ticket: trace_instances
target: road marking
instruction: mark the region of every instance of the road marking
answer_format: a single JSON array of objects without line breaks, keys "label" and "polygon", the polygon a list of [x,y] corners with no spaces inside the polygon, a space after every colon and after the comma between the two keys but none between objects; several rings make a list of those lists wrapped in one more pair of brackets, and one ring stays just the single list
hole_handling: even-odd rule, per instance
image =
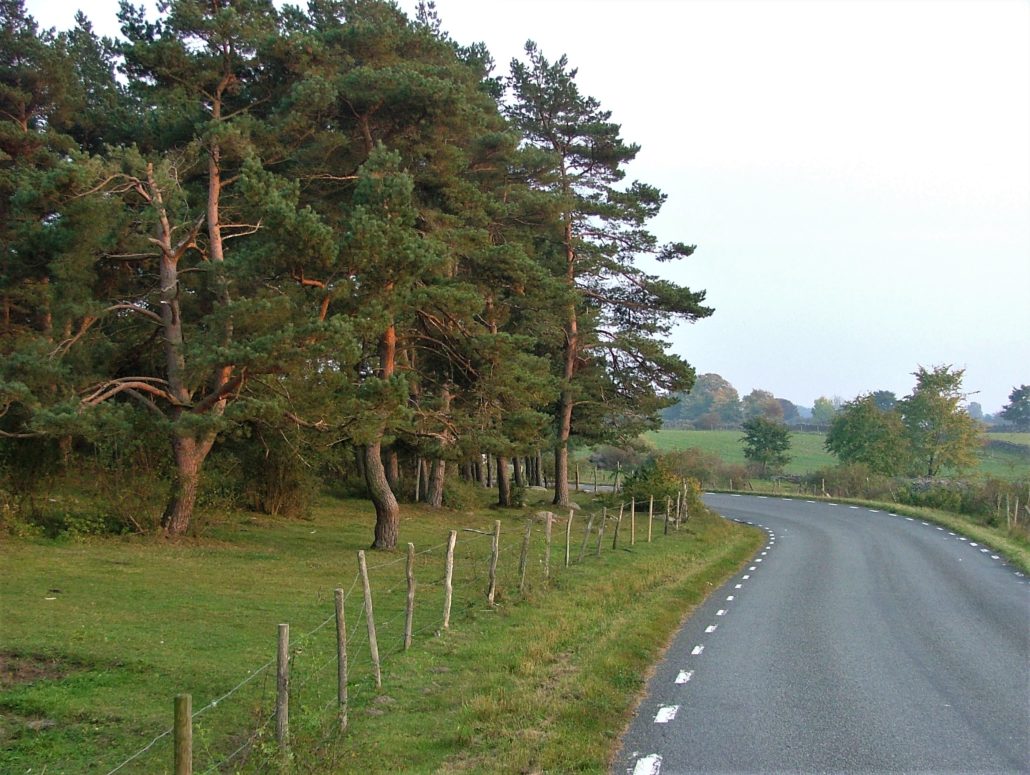
[{"label": "road marking", "polygon": [[750,566],[749,569],[749,571],[754,571],[757,569],[756,566]]},{"label": "road marking", "polygon": [[930,523],[924,521],[924,522],[920,523],[925,526],[930,526]]},{"label": "road marking", "polygon": [[991,558],[995,560],[999,560],[1001,558],[997,555],[992,555]]},{"label": "road marking", "polygon": [[731,497],[743,497],[739,494],[731,494]]},{"label": "road marking", "polygon": [[751,577],[750,576],[749,574],[745,574],[742,578],[745,580],[747,580]]},{"label": "road marking", "polygon": [[735,589],[740,589],[742,588],[742,584],[736,584],[735,587]]},{"label": "road marking", "polygon": [[681,670],[677,676],[675,680],[675,684],[684,684],[690,681],[693,675],[693,671],[689,671]]},{"label": "road marking", "polygon": [[759,563],[763,561],[762,558],[759,558],[754,561],[757,563]]},{"label": "road marking", "polygon": [[662,762],[662,756],[657,754],[653,754],[642,758],[637,761],[633,771],[632,775],[659,775]]},{"label": "road marking", "polygon": [[704,645],[696,645],[692,651],[691,654],[695,656],[700,655],[704,649]]},{"label": "road marking", "polygon": [[880,513],[880,511],[879,510],[869,509],[870,513]]},{"label": "road marking", "polygon": [[766,556],[768,552],[767,551],[763,551],[761,554],[762,556]]},{"label": "road marking", "polygon": [[856,510],[860,508],[857,506],[852,506],[854,505],[850,506],[849,505],[849,509],[854,509]]},{"label": "road marking", "polygon": [[816,502],[811,500],[806,500],[805,502],[810,504],[814,504]]},{"label": "road marking", "polygon": [[948,534],[951,536],[955,536],[956,534],[954,532],[948,531]]},{"label": "road marking", "polygon": [[943,528],[938,526],[936,529],[940,531],[941,531],[945,530]]},{"label": "road marking", "polygon": [[915,520],[912,518],[908,517],[904,518],[908,521],[910,521],[914,522]]},{"label": "road marking", "polygon": [[734,596],[732,595],[728,596],[727,596],[726,600],[728,601],[732,601],[734,600]]},{"label": "road marking", "polygon": [[725,609],[721,609],[717,611],[716,615],[719,616],[723,616],[727,613]]},{"label": "road marking", "polygon": [[988,553],[990,549],[982,548],[979,550],[983,553]]},{"label": "road marking", "polygon": [[836,507],[840,504],[835,503],[831,503],[827,505],[834,507]]},{"label": "road marking", "polygon": [[973,547],[977,547],[978,545],[978,543],[974,542],[970,542],[969,545]]},{"label": "road marking", "polygon": [[653,723],[667,723],[675,718],[680,706],[676,705],[672,705],[670,706],[664,706],[660,707]]},{"label": "road marking", "polygon": [[960,537],[957,539],[964,542],[968,540],[968,539],[964,537]]},{"label": "road marking", "polygon": [[713,632],[717,629],[717,625],[710,625],[706,628],[705,632],[709,634]]}]

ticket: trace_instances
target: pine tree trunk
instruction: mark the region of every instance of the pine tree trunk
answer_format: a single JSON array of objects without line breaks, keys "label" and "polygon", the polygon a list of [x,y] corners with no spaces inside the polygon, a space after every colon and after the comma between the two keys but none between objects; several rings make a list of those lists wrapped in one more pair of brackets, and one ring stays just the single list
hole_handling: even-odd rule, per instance
[{"label": "pine tree trunk", "polygon": [[428,500],[430,475],[430,470],[429,463],[423,458],[420,463],[421,469],[421,500],[424,501]]},{"label": "pine tree trunk", "polygon": [[391,447],[386,450],[383,454],[386,478],[392,490],[396,493],[399,489],[400,473],[400,469],[398,455],[395,449]]},{"label": "pine tree trunk", "polygon": [[524,488],[525,486],[525,478],[524,473],[519,456],[515,454],[512,458],[514,480],[517,487]]},{"label": "pine tree trunk", "polygon": [[182,536],[190,526],[198,494],[201,467],[213,444],[214,433],[201,438],[174,436],[172,443],[176,466],[176,474],[173,483],[171,496],[162,517],[162,527],[166,536]]},{"label": "pine tree trunk", "polygon": [[435,459],[432,464],[430,475],[429,489],[427,502],[431,507],[438,508],[442,507],[443,493],[446,469],[446,461],[439,459]]},{"label": "pine tree trunk", "polygon": [[388,481],[382,459],[381,439],[367,446],[364,454],[366,482],[376,513],[373,549],[395,549],[398,540],[399,510],[398,503]]},{"label": "pine tree trunk", "polygon": [[498,505],[504,507],[511,506],[511,495],[510,482],[508,472],[508,458],[503,456],[498,455],[496,459],[496,476],[498,488]]}]

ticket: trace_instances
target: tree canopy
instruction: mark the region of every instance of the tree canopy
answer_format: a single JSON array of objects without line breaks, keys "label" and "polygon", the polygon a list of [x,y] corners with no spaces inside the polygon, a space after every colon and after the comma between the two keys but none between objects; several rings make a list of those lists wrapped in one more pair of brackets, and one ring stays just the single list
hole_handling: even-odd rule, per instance
[{"label": "tree canopy", "polygon": [[256,446],[263,466],[296,458],[328,479],[356,474],[376,508],[374,547],[391,548],[398,540],[398,501],[406,492],[439,506],[448,476],[485,479],[487,466],[496,473],[499,503],[505,505],[509,461],[554,450],[555,503],[566,503],[569,444],[624,439],[659,425],[658,412],[694,383],[694,370],[667,343],[673,323],[709,316],[703,294],[642,270],[639,258],[681,261],[695,250],[684,242],[660,243],[647,227],[666,199],[653,185],[624,179],[637,150],[597,100],[582,94],[566,58],[551,61],[531,42],[505,83],[494,76],[488,51],[452,41],[428,5],[413,19],[381,0],[317,0],[279,10],[270,0],[168,0],[155,20],[128,2],[119,11],[123,40],[98,39],[85,16],[67,34],[39,29],[19,0],[5,0],[0,8],[0,453],[10,462],[31,447],[82,457],[130,437],[145,453],[145,467],[170,487],[158,524],[170,536],[188,531],[211,457]]}]

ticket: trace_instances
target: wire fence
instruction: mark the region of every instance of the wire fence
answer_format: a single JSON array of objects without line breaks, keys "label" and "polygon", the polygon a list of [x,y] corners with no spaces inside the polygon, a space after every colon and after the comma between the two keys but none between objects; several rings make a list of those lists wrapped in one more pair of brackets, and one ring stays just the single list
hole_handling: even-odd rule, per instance
[{"label": "wire fence", "polygon": [[[354,708],[371,702],[378,694],[373,678],[374,661],[387,665],[406,650],[408,615],[413,644],[444,635],[446,618],[453,630],[476,613],[511,599],[527,598],[547,590],[558,575],[615,548],[639,544],[660,538],[671,523],[676,530],[685,516],[678,501],[652,505],[653,525],[649,527],[649,501],[591,512],[570,512],[563,516],[540,511],[527,521],[495,527],[499,539],[494,550],[495,531],[459,530],[454,544],[450,610],[446,612],[448,540],[413,552],[410,564],[415,583],[415,603],[409,615],[407,574],[408,555],[367,566],[378,653],[377,658],[369,636],[360,569],[343,592],[346,634],[347,689]],[[189,715],[192,745],[189,757],[194,773],[220,773],[260,770],[283,755],[286,744],[277,729],[278,664],[274,634],[269,633],[269,660],[246,671],[238,681]],[[335,607],[330,600],[324,620],[288,642],[290,737],[324,741],[343,733],[338,681],[339,664]],[[109,775],[176,773],[176,726],[158,731],[136,752],[104,771]],[[636,520],[635,531],[626,523]],[[487,601],[493,587],[493,604]],[[491,583],[491,566],[496,569]]]}]

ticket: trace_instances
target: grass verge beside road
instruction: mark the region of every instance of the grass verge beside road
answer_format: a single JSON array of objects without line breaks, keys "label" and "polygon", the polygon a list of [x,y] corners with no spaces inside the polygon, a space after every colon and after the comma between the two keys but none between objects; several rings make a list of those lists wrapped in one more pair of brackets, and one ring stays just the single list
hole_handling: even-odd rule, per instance
[{"label": "grass verge beside road", "polygon": [[[350,725],[346,734],[335,733],[334,627],[322,625],[332,610],[332,588],[354,589],[355,551],[368,546],[373,518],[367,502],[326,500],[309,521],[277,521],[236,514],[187,541],[171,544],[148,538],[98,539],[87,542],[10,540],[0,549],[4,573],[0,588],[3,628],[0,643],[0,770],[5,772],[106,773],[170,725],[173,696],[191,692],[194,709],[210,708],[195,720],[195,772],[228,761],[228,771],[260,772],[278,758],[268,721],[274,689],[275,632],[279,621],[292,624],[291,754],[285,772],[434,772],[567,771],[604,772],[650,667],[687,611],[729,576],[760,546],[762,534],[711,515],[694,514],[678,533],[662,536],[657,521],[655,542],[628,548],[628,535],[596,558],[593,539],[582,563],[563,569],[563,535],[556,531],[550,583],[542,578],[542,531],[535,528],[527,587],[520,595],[517,579],[518,546],[527,512],[482,510],[466,513],[406,507],[401,541],[413,541],[420,552],[414,647],[402,651],[404,552],[369,555],[385,684],[378,693],[372,682],[359,588],[348,599],[348,627],[352,641]],[[440,547],[449,529],[487,530],[500,518],[504,531],[497,607],[485,604],[487,535],[460,532],[451,630],[439,633]],[[119,773],[159,773],[171,771],[171,741],[166,737]],[[249,677],[234,695],[211,704]]]}]

